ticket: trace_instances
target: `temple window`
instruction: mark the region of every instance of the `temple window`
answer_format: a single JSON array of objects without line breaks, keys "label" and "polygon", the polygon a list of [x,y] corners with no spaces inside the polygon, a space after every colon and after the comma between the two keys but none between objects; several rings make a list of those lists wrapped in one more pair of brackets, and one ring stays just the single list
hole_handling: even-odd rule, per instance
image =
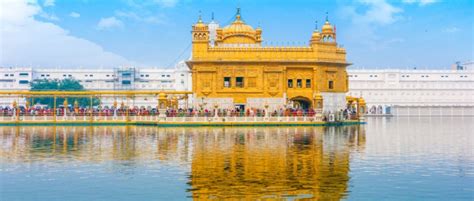
[{"label": "temple window", "polygon": [[288,79],[288,88],[293,88],[293,80],[292,79]]},{"label": "temple window", "polygon": [[244,77],[236,77],[236,87],[243,88],[244,86]]},{"label": "temple window", "polygon": [[224,87],[226,88],[230,88],[231,86],[231,78],[229,77],[224,77]]},{"label": "temple window", "polygon": [[297,88],[302,88],[302,79],[297,79]]},{"label": "temple window", "polygon": [[311,88],[311,79],[306,79],[306,88]]},{"label": "temple window", "polygon": [[334,83],[331,79],[328,83],[328,88],[330,89],[334,89]]}]

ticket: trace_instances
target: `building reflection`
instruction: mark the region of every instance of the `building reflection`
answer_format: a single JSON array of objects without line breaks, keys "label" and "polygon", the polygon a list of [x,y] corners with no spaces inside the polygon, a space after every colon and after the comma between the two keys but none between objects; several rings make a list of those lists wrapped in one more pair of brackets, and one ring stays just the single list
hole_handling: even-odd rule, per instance
[{"label": "building reflection", "polygon": [[348,188],[350,152],[359,149],[363,149],[365,138],[363,127],[355,126],[353,127],[318,127],[264,128],[223,128],[201,133],[197,136],[189,182],[192,197],[197,200],[245,199],[243,200],[270,199],[309,199],[338,200],[344,197]]},{"label": "building reflection", "polygon": [[365,131],[363,126],[326,127],[231,127],[167,128],[126,126],[122,127],[66,127],[0,127],[0,160],[7,162],[32,163],[36,161],[48,162],[55,160],[94,163],[98,163],[111,161],[117,171],[143,164],[170,164],[184,168],[189,172],[188,189],[189,196],[196,200],[249,199],[290,199],[299,198],[337,200],[345,197],[348,189],[350,153],[363,150],[365,143]]}]

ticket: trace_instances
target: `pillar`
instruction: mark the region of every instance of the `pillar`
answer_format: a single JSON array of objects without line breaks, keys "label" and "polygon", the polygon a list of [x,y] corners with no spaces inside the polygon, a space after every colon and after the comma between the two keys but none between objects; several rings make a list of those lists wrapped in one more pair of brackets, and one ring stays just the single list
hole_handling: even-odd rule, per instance
[{"label": "pillar", "polygon": [[56,122],[56,108],[57,110],[56,106],[56,102],[57,98],[55,94],[54,96],[53,101],[53,121]]},{"label": "pillar", "polygon": [[93,97],[91,94],[90,99],[90,121],[93,122]]},{"label": "pillar", "polygon": [[185,103],[185,109],[188,110],[188,100],[189,102],[188,98],[189,98],[187,93],[186,95],[185,93],[184,97]]},{"label": "pillar", "polygon": [[366,112],[366,104],[364,99],[363,98],[359,98],[357,102],[357,117],[359,118],[365,114]]},{"label": "pillar", "polygon": [[316,112],[315,116],[318,120],[322,119],[323,115],[322,113],[323,109],[323,97],[318,93],[319,94],[315,95],[314,100],[314,104],[315,112]]},{"label": "pillar", "polygon": [[19,121],[18,107],[17,107],[18,105],[15,99],[12,104],[13,112],[14,117],[16,121]]},{"label": "pillar", "polygon": [[316,94],[318,95],[315,95],[314,100],[314,109],[318,111],[322,111],[323,109],[323,98],[320,94]]},{"label": "pillar", "polygon": [[76,116],[79,112],[79,104],[77,100],[77,98],[74,102],[74,111],[76,114]]},{"label": "pillar", "polygon": [[167,96],[164,92],[158,94],[158,104],[159,108],[158,109],[159,113],[159,117],[163,119],[163,121],[165,117],[166,119],[166,106],[168,101],[167,100]]}]

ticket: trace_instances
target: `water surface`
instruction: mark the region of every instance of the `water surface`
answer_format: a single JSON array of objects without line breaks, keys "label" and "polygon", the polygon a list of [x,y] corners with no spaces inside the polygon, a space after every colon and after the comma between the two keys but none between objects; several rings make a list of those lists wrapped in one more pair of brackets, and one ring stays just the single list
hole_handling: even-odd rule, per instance
[{"label": "water surface", "polygon": [[216,127],[183,128],[129,127],[0,127],[0,200],[223,200],[227,199],[240,200],[297,200],[307,198],[325,200],[474,200],[474,137],[472,133],[474,118],[458,117],[408,118],[368,118],[368,125],[336,127]]}]

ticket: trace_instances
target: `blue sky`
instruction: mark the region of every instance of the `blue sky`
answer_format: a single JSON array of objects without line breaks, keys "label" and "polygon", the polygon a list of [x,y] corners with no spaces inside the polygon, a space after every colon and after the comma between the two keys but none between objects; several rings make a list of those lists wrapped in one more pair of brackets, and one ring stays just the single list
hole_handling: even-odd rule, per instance
[{"label": "blue sky", "polygon": [[447,68],[456,61],[468,61],[474,58],[473,48],[474,44],[473,24],[474,0],[353,0],[326,1],[296,0],[289,1],[269,0],[250,0],[230,1],[208,0],[73,0],[2,0],[1,5],[0,66],[64,67],[112,67],[132,65],[143,67],[153,66],[160,67],[172,67],[177,61],[189,58],[191,39],[190,35],[191,25],[196,21],[200,10],[205,21],[210,21],[212,11],[222,27],[230,23],[237,7],[241,7],[244,21],[254,27],[260,25],[263,30],[263,38],[265,42],[275,44],[308,43],[317,19],[322,25],[327,11],[331,22],[337,26],[337,42],[346,48],[348,61],[353,63],[353,67],[378,68]]}]

